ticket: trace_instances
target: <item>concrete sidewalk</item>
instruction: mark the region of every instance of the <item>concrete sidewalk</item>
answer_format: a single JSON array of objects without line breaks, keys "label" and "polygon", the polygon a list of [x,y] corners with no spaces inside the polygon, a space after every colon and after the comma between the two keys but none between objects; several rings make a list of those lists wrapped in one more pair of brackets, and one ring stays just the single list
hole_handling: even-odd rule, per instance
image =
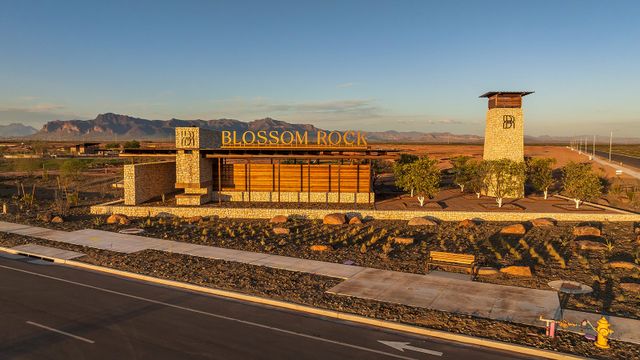
[{"label": "concrete sidewalk", "polygon": [[[425,275],[398,272],[252,252],[200,245],[90,229],[68,232],[0,221],[0,231],[65,243],[129,254],[145,250],[157,250],[181,254],[243,263],[345,279],[342,283],[328,290],[330,293],[430,309],[537,326],[543,325],[538,317],[553,318],[559,313],[560,305],[556,291],[472,282],[467,277],[459,278],[436,272]],[[614,333],[614,337],[640,343],[640,321],[625,319],[625,331]],[[41,251],[43,255],[54,254],[56,249],[39,249],[32,245],[19,247],[35,251]],[[581,312],[574,312],[571,316],[580,317]],[[67,252],[66,256],[74,256],[79,253]],[[585,318],[594,314],[582,313]],[[639,325],[634,327],[630,322]]]}]

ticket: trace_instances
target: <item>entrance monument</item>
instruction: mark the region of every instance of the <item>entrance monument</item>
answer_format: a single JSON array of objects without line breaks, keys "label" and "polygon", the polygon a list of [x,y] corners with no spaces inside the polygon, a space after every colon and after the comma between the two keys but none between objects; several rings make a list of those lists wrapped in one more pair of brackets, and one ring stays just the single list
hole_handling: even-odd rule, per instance
[{"label": "entrance monument", "polygon": [[[534,93],[529,92],[492,91],[479,96],[488,99],[488,108],[486,116],[486,123],[483,156],[483,160],[493,160],[508,159],[517,162],[524,162],[524,121],[522,107],[522,97]],[[522,193],[513,195],[513,197],[521,197],[524,193],[524,184],[522,184]],[[488,196],[493,196],[489,192]]]}]

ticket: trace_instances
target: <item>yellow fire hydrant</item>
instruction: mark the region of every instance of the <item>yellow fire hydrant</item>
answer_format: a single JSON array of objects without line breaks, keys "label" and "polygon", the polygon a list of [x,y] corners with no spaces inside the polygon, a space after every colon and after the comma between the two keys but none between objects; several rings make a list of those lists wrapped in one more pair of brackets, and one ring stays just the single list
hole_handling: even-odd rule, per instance
[{"label": "yellow fire hydrant", "polygon": [[610,327],[609,323],[604,316],[597,322],[597,326],[596,330],[597,334],[597,338],[594,346],[604,349],[609,349],[610,347],[608,343],[608,338],[614,331]]}]

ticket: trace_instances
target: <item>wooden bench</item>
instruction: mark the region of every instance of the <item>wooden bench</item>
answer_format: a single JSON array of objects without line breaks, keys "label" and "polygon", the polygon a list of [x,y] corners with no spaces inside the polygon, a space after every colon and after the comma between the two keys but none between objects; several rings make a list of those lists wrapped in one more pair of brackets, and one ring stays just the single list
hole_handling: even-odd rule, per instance
[{"label": "wooden bench", "polygon": [[477,276],[477,267],[474,255],[453,253],[446,252],[430,251],[426,271],[428,274],[433,267],[449,267],[469,269],[470,271],[472,281]]}]

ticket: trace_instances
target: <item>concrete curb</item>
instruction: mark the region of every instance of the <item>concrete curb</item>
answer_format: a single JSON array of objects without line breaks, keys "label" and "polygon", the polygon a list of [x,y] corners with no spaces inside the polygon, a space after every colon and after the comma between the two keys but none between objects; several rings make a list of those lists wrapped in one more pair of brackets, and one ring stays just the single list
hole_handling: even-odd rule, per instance
[{"label": "concrete curb", "polygon": [[463,335],[382,320],[330,310],[323,309],[277,300],[196,285],[172,280],[168,280],[105,267],[90,264],[77,261],[60,259],[14,250],[10,248],[0,247],[0,251],[15,254],[21,254],[48,259],[54,262],[71,266],[147,282],[223,297],[264,305],[301,312],[377,327],[413,334],[426,336],[495,349],[550,359],[567,360],[587,359],[583,357],[525,346]]}]

